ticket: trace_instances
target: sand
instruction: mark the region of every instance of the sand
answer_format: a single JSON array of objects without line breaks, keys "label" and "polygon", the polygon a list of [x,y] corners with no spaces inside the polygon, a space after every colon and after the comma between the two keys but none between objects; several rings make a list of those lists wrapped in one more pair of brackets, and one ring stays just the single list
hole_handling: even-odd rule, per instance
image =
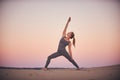
[{"label": "sand", "polygon": [[85,68],[81,70],[71,69],[57,69],[53,68],[46,71],[45,71],[41,69],[13,69],[15,68],[10,69],[4,68],[6,69],[1,68],[3,69],[0,69],[0,80],[120,80],[120,65],[118,66],[103,67],[93,68]]}]

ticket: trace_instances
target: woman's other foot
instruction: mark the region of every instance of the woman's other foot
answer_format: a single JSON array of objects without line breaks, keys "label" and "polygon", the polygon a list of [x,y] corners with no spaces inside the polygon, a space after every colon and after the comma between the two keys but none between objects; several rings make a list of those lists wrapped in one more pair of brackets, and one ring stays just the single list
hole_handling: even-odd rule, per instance
[{"label": "woman's other foot", "polygon": [[47,71],[49,69],[45,68],[42,68],[42,70]]},{"label": "woman's other foot", "polygon": [[82,66],[81,68],[77,68],[77,70],[83,70],[84,68]]}]

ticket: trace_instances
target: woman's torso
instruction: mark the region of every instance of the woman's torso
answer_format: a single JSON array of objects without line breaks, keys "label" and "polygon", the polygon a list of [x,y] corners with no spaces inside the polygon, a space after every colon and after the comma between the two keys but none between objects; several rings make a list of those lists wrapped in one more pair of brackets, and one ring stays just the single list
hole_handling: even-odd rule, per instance
[{"label": "woman's torso", "polygon": [[59,42],[58,49],[59,50],[65,50],[65,48],[69,43],[69,41],[65,40],[65,37],[62,37]]}]

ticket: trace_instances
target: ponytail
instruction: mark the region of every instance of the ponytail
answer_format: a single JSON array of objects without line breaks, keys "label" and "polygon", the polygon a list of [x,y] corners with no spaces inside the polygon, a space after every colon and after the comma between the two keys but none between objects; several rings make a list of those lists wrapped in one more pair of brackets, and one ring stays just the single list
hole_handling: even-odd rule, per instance
[{"label": "ponytail", "polygon": [[75,48],[75,37],[73,37],[73,45]]},{"label": "ponytail", "polygon": [[75,35],[73,31],[71,34],[71,37],[69,38],[73,39],[73,45],[75,48]]}]

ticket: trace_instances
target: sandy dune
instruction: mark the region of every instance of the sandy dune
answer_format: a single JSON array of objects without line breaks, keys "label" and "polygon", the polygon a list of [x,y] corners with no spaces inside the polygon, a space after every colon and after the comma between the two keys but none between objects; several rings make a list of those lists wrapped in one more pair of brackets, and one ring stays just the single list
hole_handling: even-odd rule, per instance
[{"label": "sandy dune", "polygon": [[50,69],[46,71],[45,71],[41,69],[18,69],[14,68],[10,69],[5,68],[0,69],[0,80],[120,80],[120,65],[116,66],[105,67],[93,68],[85,68],[81,70],[69,69]]}]

